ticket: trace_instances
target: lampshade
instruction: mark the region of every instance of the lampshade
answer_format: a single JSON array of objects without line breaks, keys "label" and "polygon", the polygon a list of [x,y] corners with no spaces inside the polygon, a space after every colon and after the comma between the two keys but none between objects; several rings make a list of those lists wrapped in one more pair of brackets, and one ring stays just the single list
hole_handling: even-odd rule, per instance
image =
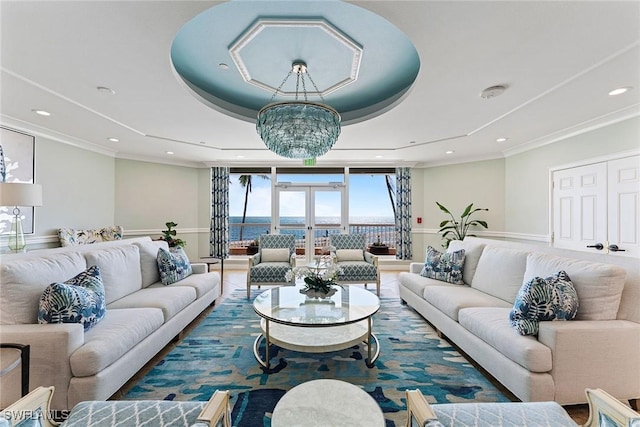
[{"label": "lampshade", "polygon": [[[276,96],[291,74],[296,74],[296,85],[295,100],[270,103],[260,110],[257,118],[256,129],[266,146],[273,152],[284,157],[296,159],[313,159],[327,153],[334,145],[341,131],[340,122],[341,118],[338,112],[326,104],[308,101],[304,76],[307,75],[321,99],[320,92],[309,74],[305,63],[297,61],[274,94],[272,100]],[[302,93],[304,97],[304,101],[298,99],[300,83],[302,86]]]},{"label": "lampshade", "polygon": [[0,206],[42,206],[42,187],[40,184],[22,183],[0,183]]}]

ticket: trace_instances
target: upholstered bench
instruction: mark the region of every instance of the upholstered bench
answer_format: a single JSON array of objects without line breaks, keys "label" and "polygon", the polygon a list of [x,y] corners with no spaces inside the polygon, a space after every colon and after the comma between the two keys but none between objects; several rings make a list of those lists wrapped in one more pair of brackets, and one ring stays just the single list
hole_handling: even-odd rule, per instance
[{"label": "upholstered bench", "polygon": [[[406,390],[407,410],[407,427],[465,427],[469,426],[480,427],[575,427],[579,426],[557,402],[504,402],[435,404],[430,405],[419,390]],[[586,394],[589,405],[589,419],[582,427],[640,427],[640,415],[601,389],[586,389]]]},{"label": "upholstered bench", "polygon": [[[141,425],[159,427],[230,427],[229,392],[217,390],[207,402],[188,402],[158,400],[152,401],[83,401],[74,406],[60,427],[128,427]],[[0,427],[13,426],[27,426],[54,427],[59,425],[52,419],[56,414],[49,409],[55,387],[39,387],[0,412]]]}]

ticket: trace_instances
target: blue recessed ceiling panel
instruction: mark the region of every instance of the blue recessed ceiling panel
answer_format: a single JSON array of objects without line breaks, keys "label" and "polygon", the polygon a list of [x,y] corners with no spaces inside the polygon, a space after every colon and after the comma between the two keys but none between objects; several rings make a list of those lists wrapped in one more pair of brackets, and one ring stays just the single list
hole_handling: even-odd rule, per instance
[{"label": "blue recessed ceiling panel", "polygon": [[[303,60],[315,85],[306,77],[306,91],[310,101],[323,102],[334,108],[341,114],[343,124],[355,123],[376,116],[396,105],[413,84],[419,72],[420,60],[413,44],[403,33],[385,19],[360,7],[339,1],[251,1],[237,0],[221,4],[203,12],[186,23],[176,35],[171,48],[171,59],[176,74],[194,96],[211,107],[226,114],[249,121],[255,121],[258,111],[270,102],[294,99],[296,79],[294,74],[282,85],[294,62]],[[274,98],[277,88],[281,89]]]}]

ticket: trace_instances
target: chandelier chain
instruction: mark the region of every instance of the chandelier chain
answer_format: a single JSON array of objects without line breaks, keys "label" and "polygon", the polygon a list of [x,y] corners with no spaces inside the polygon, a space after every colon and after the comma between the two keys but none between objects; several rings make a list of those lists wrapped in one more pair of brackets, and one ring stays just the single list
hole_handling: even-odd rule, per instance
[{"label": "chandelier chain", "polygon": [[[275,91],[270,100],[269,103],[273,102],[278,93],[279,92],[280,92],[282,88],[293,72],[293,69],[291,69],[288,73]],[[296,90],[296,94],[297,96],[297,92]]]},{"label": "chandelier chain", "polygon": [[[322,95],[314,81],[311,76],[311,75],[307,69],[307,74],[315,90],[322,102],[326,102],[325,101]],[[304,84],[304,78],[303,80],[303,86]],[[306,92],[305,90],[305,94],[306,96]]]}]

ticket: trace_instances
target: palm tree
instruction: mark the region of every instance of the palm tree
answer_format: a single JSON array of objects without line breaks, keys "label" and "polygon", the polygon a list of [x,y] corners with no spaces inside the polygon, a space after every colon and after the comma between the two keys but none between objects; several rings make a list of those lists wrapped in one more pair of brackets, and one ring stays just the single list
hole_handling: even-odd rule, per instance
[{"label": "palm tree", "polygon": [[386,185],[391,206],[393,210],[394,216],[394,220],[396,219],[396,215],[395,200],[394,196],[395,194],[395,184],[393,180],[391,175],[386,174],[385,177]]},{"label": "palm tree", "polygon": [[[241,186],[245,189],[245,193],[243,211],[242,221],[240,229],[239,237],[239,241],[242,241],[243,239],[244,224],[246,219],[246,215],[248,202],[248,198],[252,188],[252,179],[253,175],[240,175],[238,180]],[[269,179],[269,176],[265,175],[257,175],[263,179]]]}]

